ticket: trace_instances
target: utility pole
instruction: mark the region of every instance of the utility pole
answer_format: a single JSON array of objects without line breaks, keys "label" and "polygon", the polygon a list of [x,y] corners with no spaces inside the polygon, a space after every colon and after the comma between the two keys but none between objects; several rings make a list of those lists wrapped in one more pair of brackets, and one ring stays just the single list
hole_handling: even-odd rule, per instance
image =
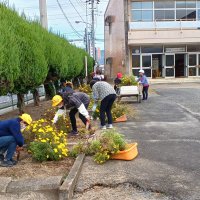
[{"label": "utility pole", "polygon": [[47,15],[47,11],[46,0],[39,0],[40,15],[40,21],[43,28],[48,29]]},{"label": "utility pole", "polygon": [[94,60],[96,60],[95,55],[95,33],[94,22],[95,24],[94,19],[94,0],[91,0],[91,4],[92,18],[92,26],[91,30],[92,28],[91,33],[91,38],[92,42],[91,40],[92,46],[92,52]]}]

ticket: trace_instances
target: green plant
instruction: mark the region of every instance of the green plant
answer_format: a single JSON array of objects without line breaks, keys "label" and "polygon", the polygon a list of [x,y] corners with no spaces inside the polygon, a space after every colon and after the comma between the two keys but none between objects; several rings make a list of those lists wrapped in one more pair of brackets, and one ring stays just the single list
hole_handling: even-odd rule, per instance
[{"label": "green plant", "polygon": [[74,146],[70,152],[70,155],[74,157],[81,153],[85,153],[87,155],[93,155],[94,161],[99,164],[102,164],[109,160],[111,155],[116,153],[125,149],[126,145],[126,143],[122,134],[120,134],[115,130],[108,130],[104,132],[103,132],[99,139],[84,143],[80,143]]},{"label": "green plant", "polygon": [[31,142],[30,145],[29,150],[31,151],[33,158],[40,162],[50,160],[59,160],[59,156],[53,151],[50,144],[49,143],[37,142]]},{"label": "green plant", "polygon": [[73,146],[72,150],[70,150],[69,155],[69,156],[73,157],[77,157],[79,154],[84,153],[85,153],[84,143],[80,142],[79,143]]},{"label": "green plant", "polygon": [[126,86],[137,85],[137,83],[134,76],[133,75],[131,76],[124,75],[121,80],[120,86]]}]

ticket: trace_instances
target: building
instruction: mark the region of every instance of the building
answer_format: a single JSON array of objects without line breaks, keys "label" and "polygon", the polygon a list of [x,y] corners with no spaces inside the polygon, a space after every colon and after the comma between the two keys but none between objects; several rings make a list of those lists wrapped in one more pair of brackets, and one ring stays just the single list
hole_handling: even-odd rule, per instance
[{"label": "building", "polygon": [[153,1],[141,0],[110,0],[105,13],[105,73],[110,77],[115,77],[117,72],[121,71],[122,73],[138,75],[139,69],[143,68],[148,77],[154,78],[183,77],[200,77],[200,0],[181,0],[157,0]]}]

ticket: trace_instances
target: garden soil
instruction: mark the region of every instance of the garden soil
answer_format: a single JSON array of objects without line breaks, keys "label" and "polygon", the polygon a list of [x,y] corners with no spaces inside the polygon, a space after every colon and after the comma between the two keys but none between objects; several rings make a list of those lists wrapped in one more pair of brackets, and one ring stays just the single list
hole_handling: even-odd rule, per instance
[{"label": "garden soil", "polygon": [[[33,119],[33,120],[37,120],[41,118],[41,117],[45,112],[47,110],[51,108],[51,101],[41,101],[39,106],[34,106],[33,103],[26,106],[25,108],[25,112],[29,114],[30,114]],[[0,115],[0,120],[3,120],[16,117],[20,114],[19,113],[18,109],[13,111],[12,111],[2,115]]]},{"label": "garden soil", "polygon": [[[6,168],[0,167],[0,176],[12,177],[14,179],[21,179],[34,177],[34,178],[38,177],[55,176],[60,176],[67,174],[70,170],[74,162],[74,158],[66,158],[63,160],[58,162],[54,161],[43,162],[41,163],[33,161],[31,156],[26,150],[22,150],[24,151],[21,151],[19,161],[17,165],[9,168]],[[32,116],[33,120],[37,120],[41,118],[45,111],[51,108],[51,101],[41,101],[40,106],[36,106],[36,107],[32,104],[26,106],[25,111],[26,112],[30,114]],[[4,120],[7,119],[17,117],[19,113],[18,110],[16,110],[11,112],[4,114],[0,116],[0,120]]]}]

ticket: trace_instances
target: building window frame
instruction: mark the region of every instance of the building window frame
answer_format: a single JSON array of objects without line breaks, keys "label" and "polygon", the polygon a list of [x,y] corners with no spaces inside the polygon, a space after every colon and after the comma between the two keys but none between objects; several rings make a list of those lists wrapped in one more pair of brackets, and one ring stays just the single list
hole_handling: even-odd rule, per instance
[{"label": "building window frame", "polygon": [[[177,2],[181,0],[174,0],[174,7],[172,8],[155,8],[155,0],[149,1],[146,2],[152,2],[152,8],[133,8],[132,3],[137,2],[143,2],[145,1],[137,0],[139,1],[134,1],[132,0],[130,3],[130,21],[133,22],[147,22],[164,21],[200,21],[200,0],[196,0],[192,1],[195,2],[195,7],[187,7],[187,1],[189,1],[190,0],[185,0],[186,4],[185,8],[178,8],[177,6]],[[164,19],[155,19],[155,15],[156,11],[173,11],[174,13],[174,18],[172,19],[165,19],[165,17],[164,15]],[[187,11],[192,10],[194,10],[196,15],[195,18],[178,19],[177,16],[177,11],[184,11],[184,10],[186,11],[186,15],[185,15],[187,18]],[[142,11],[152,11],[152,20],[143,20]],[[141,11],[141,20],[134,20],[133,13],[135,11]]]}]

